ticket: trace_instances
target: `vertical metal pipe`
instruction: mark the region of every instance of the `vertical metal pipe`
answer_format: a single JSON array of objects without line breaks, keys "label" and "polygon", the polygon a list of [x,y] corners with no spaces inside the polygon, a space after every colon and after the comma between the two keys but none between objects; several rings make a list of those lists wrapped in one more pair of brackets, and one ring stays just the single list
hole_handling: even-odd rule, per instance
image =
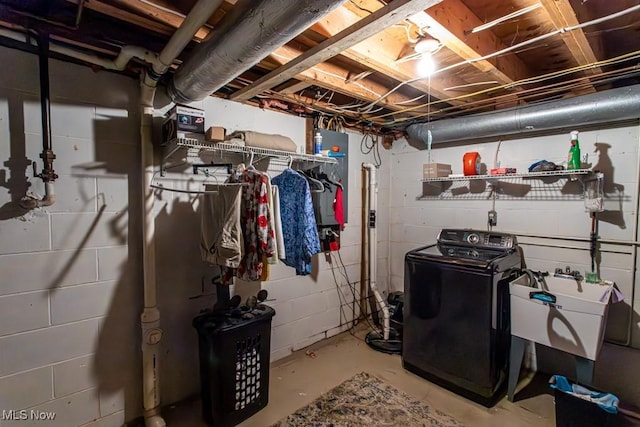
[{"label": "vertical metal pipe", "polygon": [[40,155],[43,161],[43,170],[37,176],[43,180],[45,189],[45,194],[43,198],[39,199],[29,195],[22,198],[19,203],[22,208],[27,209],[31,209],[53,205],[55,201],[54,181],[58,178],[53,168],[53,162],[56,157],[52,150],[50,103],[48,57],[49,49],[49,38],[47,33],[38,33],[39,69],[39,75],[41,110],[42,132],[42,141],[43,149]]},{"label": "vertical metal pipe", "polygon": [[51,138],[50,115],[50,97],[49,74],[48,60],[49,44],[49,37],[47,33],[39,33],[38,38],[39,64],[39,71],[41,111],[43,151],[51,150]]}]

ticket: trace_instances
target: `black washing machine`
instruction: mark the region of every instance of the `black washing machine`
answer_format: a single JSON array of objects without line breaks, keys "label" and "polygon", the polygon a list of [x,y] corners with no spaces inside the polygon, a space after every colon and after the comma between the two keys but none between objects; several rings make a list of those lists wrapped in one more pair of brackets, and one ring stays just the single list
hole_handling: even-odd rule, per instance
[{"label": "black washing machine", "polygon": [[504,393],[507,378],[510,335],[509,282],[517,277],[521,264],[521,256],[515,235],[465,229],[442,229],[438,236],[437,244],[410,251],[405,257],[404,302],[404,324],[402,358],[404,368],[452,391],[488,407],[493,406]]}]

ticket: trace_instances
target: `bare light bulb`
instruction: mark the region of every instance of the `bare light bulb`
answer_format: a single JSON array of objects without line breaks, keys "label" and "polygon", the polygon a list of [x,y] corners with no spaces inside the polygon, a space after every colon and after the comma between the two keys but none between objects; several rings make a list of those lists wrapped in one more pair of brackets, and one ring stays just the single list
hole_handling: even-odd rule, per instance
[{"label": "bare light bulb", "polygon": [[424,76],[430,76],[435,71],[436,67],[435,61],[431,55],[426,54],[418,61],[417,66],[417,71],[419,75]]}]

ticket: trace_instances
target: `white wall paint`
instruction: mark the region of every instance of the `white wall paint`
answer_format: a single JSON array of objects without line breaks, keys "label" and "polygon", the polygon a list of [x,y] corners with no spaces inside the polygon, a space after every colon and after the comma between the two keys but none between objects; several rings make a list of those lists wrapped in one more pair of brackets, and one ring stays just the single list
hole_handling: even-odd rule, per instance
[{"label": "white wall paint", "polygon": [[[54,426],[94,425],[104,427],[117,426],[141,414],[140,313],[142,309],[141,246],[138,89],[136,80],[105,72],[95,73],[90,69],[51,60],[52,122],[56,172],[61,176],[56,184],[57,203],[53,207],[22,213],[15,203],[27,190],[43,195],[43,183],[32,176],[31,161],[40,165],[41,139],[37,57],[1,47],[0,56],[13,66],[0,69],[0,299],[0,409],[34,408],[59,412]],[[201,262],[198,253],[200,219],[197,198],[166,193],[158,195],[156,206],[158,295],[165,335],[162,345],[162,403],[172,403],[199,392],[197,337],[190,320],[202,310],[213,305],[214,296],[199,297],[204,280],[206,293],[213,291],[210,281],[212,269]],[[231,291],[247,297],[262,287],[269,290],[277,313],[272,326],[272,361],[347,328],[330,265],[321,254],[314,262],[314,275],[301,277],[282,264],[273,266],[269,283],[239,283]],[[302,146],[304,139],[304,119],[215,99],[198,104],[207,111],[207,125],[223,125],[230,131],[243,129],[287,135]],[[342,236],[342,256],[351,282],[359,288],[361,219],[361,163],[374,160],[359,151],[361,135],[350,133],[349,222]],[[390,153],[385,151],[380,172],[378,258],[378,283],[386,290],[388,273],[388,202],[390,178]],[[346,296],[352,294],[334,263],[336,278]],[[168,109],[158,95],[161,111]],[[26,395],[19,390],[38,390]]]},{"label": "white wall paint", "polygon": [[[391,163],[394,187],[390,197],[391,257],[391,282],[395,288],[402,289],[404,274],[404,255],[408,250],[435,242],[438,231],[446,227],[487,229],[487,212],[492,206],[488,192],[476,194],[475,200],[469,200],[469,194],[418,201],[415,197],[422,194],[422,165],[427,162],[427,152],[417,150],[404,141],[394,144]],[[502,196],[496,202],[498,224],[494,231],[541,236],[556,236],[569,239],[550,239],[520,236],[519,240],[524,250],[527,264],[530,268],[553,271],[557,267],[571,266],[584,272],[590,270],[589,243],[569,240],[573,237],[589,239],[590,220],[581,200],[529,200]],[[639,131],[638,124],[580,132],[582,155],[587,154],[590,166],[605,171],[605,190],[607,194],[604,212],[600,214],[600,238],[606,240],[633,241],[637,218],[638,161]],[[632,302],[634,291],[632,246],[628,244],[602,244],[601,277],[614,280],[627,298],[625,302],[611,306],[606,337],[613,342],[626,342],[629,337],[629,324],[633,325],[634,347],[640,347],[640,331],[638,301]],[[568,132],[549,136],[514,139],[502,142],[498,156],[499,165],[524,171],[534,162],[543,159],[556,162],[566,161],[570,138]],[[451,164],[454,173],[462,173],[462,157],[465,152],[477,151],[488,168],[493,167],[498,141],[479,144],[457,145],[434,145],[431,155],[432,161]],[[598,365],[597,381],[612,387],[611,374],[618,379],[629,371],[615,370],[617,356],[623,357],[617,346],[605,346],[602,357],[608,360],[607,366]],[[540,185],[537,181],[529,197],[539,188],[544,197],[561,197],[565,180]],[[640,394],[635,390],[626,387],[624,392],[636,402],[640,402]],[[640,359],[640,351],[631,350],[624,352],[624,358]],[[465,181],[464,186],[473,192],[484,187],[484,182],[474,182],[470,188]],[[539,367],[555,373],[554,367],[539,360]]]}]

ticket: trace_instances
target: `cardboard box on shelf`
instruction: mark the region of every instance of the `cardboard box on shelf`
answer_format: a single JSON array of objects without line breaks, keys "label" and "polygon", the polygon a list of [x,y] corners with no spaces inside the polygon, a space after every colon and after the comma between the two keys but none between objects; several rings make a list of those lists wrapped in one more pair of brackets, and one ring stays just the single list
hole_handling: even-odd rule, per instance
[{"label": "cardboard box on shelf", "polygon": [[205,132],[205,111],[190,107],[186,107],[181,105],[177,105],[168,112],[167,117],[163,123],[162,132],[162,139],[161,144],[166,146],[172,139],[179,138],[193,138],[198,139],[204,136]]},{"label": "cardboard box on shelf", "polygon": [[428,178],[445,177],[449,176],[452,172],[451,165],[449,164],[435,163],[428,163],[423,165],[423,178]]},{"label": "cardboard box on shelf", "polygon": [[226,130],[224,127],[216,126],[211,126],[207,131],[205,135],[205,139],[208,141],[215,141],[217,142],[224,141],[226,136]]}]

